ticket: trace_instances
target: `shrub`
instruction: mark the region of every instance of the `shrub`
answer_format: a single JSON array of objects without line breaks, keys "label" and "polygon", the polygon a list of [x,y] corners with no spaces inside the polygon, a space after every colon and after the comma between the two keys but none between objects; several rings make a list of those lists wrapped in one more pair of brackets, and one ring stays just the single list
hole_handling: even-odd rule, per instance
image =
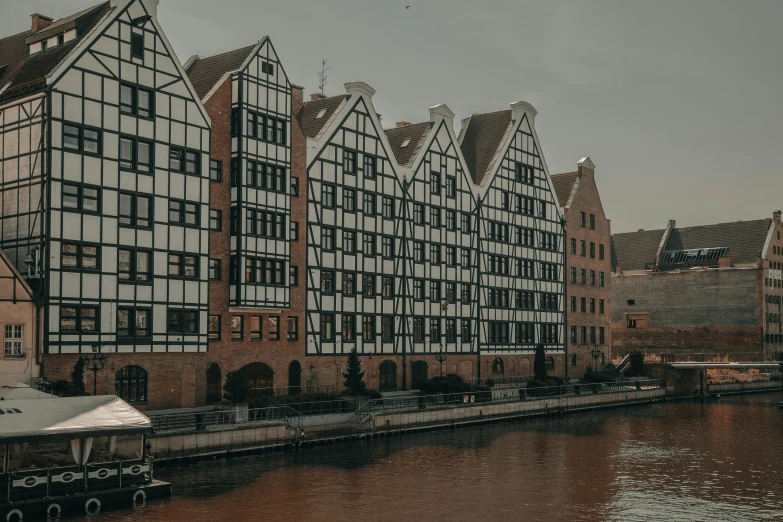
[{"label": "shrub", "polygon": [[65,380],[59,380],[47,385],[45,391],[61,397],[69,397],[75,395],[72,382]]},{"label": "shrub", "polygon": [[250,385],[246,374],[241,370],[230,371],[226,376],[226,381],[224,385],[224,399],[233,403],[243,403],[247,402],[250,396]]},{"label": "shrub", "polygon": [[361,364],[355,347],[353,348],[348,357],[346,373],[343,373],[345,389],[345,393],[351,395],[363,395],[367,393],[366,384],[363,378],[364,374],[361,370]]},{"label": "shrub", "polygon": [[584,380],[589,383],[615,382],[615,379],[604,374],[600,372],[593,372],[592,369],[588,369],[584,376]]},{"label": "shrub", "polygon": [[545,381],[547,377],[546,362],[545,349],[543,344],[537,344],[536,348],[534,360],[534,373],[535,379],[541,381]]},{"label": "shrub", "polygon": [[630,354],[630,362],[629,374],[632,376],[642,376],[644,373],[644,354],[637,350],[636,350]]},{"label": "shrub", "polygon": [[490,388],[494,386],[494,382],[493,379],[489,378],[487,380],[486,378],[485,385]]},{"label": "shrub", "polygon": [[454,374],[449,374],[445,376],[434,377],[420,384],[419,388],[421,392],[429,394],[444,393],[458,393],[470,391],[473,391],[471,385],[465,382],[461,376]]}]

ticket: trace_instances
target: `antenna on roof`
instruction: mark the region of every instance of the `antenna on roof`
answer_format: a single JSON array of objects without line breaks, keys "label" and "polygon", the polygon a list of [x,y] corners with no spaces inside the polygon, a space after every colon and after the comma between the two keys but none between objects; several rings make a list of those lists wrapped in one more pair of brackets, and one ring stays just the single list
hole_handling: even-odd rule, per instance
[{"label": "antenna on roof", "polygon": [[330,66],[326,68],[327,60],[322,57],[322,67],[321,71],[317,73],[319,80],[319,87],[321,94],[324,94],[324,88],[327,82],[327,78],[326,72],[333,67]]}]

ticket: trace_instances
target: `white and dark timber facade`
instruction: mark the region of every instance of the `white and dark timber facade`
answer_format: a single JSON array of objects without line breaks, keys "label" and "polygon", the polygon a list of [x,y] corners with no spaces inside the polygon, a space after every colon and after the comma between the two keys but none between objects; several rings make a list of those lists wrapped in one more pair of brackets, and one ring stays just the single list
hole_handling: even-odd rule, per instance
[{"label": "white and dark timber facade", "polygon": [[444,104],[432,107],[427,121],[384,129],[373,105],[374,89],[361,82],[347,83],[345,95],[303,99],[303,88],[292,84],[271,41],[266,37],[249,46],[208,57],[193,56],[181,66],[158,24],[154,0],[112,0],[56,21],[34,14],[32,30],[0,40],[0,93],[0,123],[2,131],[2,249],[44,301],[43,374],[47,380],[69,379],[76,358],[100,346],[108,361],[98,375],[99,393],[115,393],[134,403],[154,407],[194,406],[221,400],[226,374],[244,368],[253,388],[285,392],[341,390],[347,354],[355,348],[360,355],[369,387],[383,390],[410,389],[441,371],[479,379],[531,376],[535,347],[543,343],[552,375],[566,375],[563,217],[534,127],[535,109],[522,101],[505,111],[470,116],[456,135],[452,111]]},{"label": "white and dark timber facade", "polygon": [[207,349],[209,236],[208,231],[210,121],[157,20],[155,0],[111,0],[57,21],[34,14],[32,30],[0,40],[0,87],[0,134],[2,157],[2,231],[0,246],[43,299],[43,369],[47,380],[68,379],[77,357],[98,348],[107,356],[106,367],[98,373],[98,393],[115,393],[132,402],[165,405],[196,405],[202,380],[195,375]]}]

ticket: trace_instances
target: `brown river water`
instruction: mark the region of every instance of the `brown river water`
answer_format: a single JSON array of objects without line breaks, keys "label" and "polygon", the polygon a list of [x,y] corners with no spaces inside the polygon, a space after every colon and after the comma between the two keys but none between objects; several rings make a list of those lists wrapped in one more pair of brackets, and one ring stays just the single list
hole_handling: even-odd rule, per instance
[{"label": "brown river water", "polygon": [[138,509],[105,513],[96,518],[101,521],[398,521],[421,520],[477,521],[482,520],[569,521],[783,521],[783,410],[776,409],[780,394],[764,394],[755,396],[729,397],[706,402],[672,403],[546,418],[309,448],[296,452],[277,453],[159,468],[155,477],[173,483],[174,497]]}]

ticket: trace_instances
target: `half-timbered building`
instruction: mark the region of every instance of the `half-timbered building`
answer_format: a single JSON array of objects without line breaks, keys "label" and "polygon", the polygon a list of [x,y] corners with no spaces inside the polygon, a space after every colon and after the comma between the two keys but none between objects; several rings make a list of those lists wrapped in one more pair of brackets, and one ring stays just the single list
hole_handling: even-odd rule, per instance
[{"label": "half-timbered building", "polygon": [[196,404],[207,339],[209,238],[208,233],[210,121],[158,21],[155,0],[111,0],[57,20],[35,14],[31,29],[0,41],[0,158],[2,202],[0,246],[44,298],[43,357],[45,375],[49,380],[68,379],[75,362],[80,355],[100,350],[108,359],[96,376],[99,393],[116,393],[130,402],[175,406]]}]

